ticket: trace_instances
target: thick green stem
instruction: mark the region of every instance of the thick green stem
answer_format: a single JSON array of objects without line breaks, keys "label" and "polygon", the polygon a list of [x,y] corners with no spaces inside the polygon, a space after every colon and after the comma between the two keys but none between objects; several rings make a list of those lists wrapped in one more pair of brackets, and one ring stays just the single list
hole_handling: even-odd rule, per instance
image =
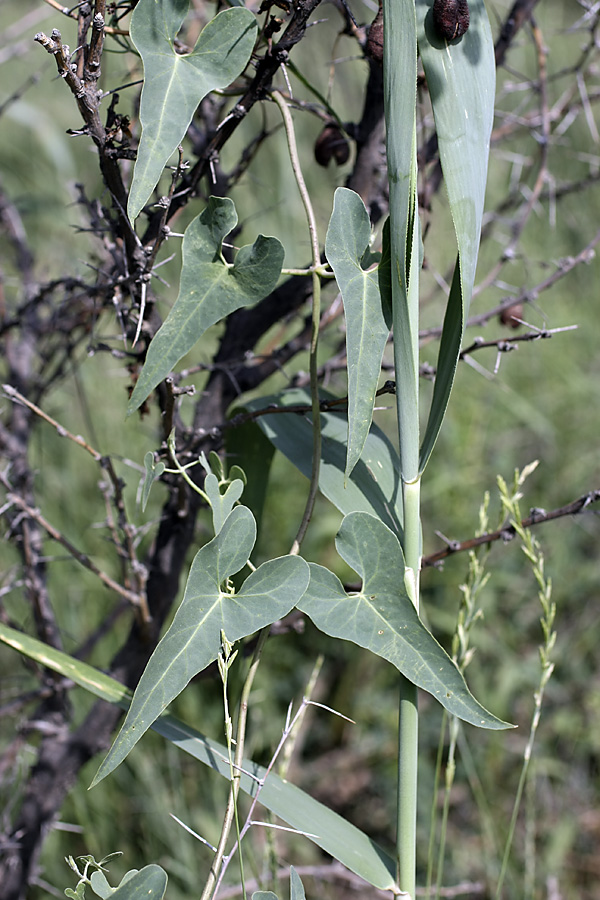
[{"label": "thick green stem", "polygon": [[407,892],[413,900],[415,896],[416,840],[417,776],[418,721],[417,690],[415,686],[400,674],[399,694],[398,773],[397,824],[397,882],[401,890]]},{"label": "thick green stem", "polygon": [[[415,0],[383,0],[384,38],[384,88],[389,195],[392,304],[400,466],[403,485],[405,584],[414,605],[418,609],[420,554],[419,469],[419,348],[418,333],[419,311],[419,236],[417,200],[416,129],[416,86],[417,66]],[[416,814],[418,744],[418,717],[416,688],[401,675],[400,683],[398,769],[397,840],[397,883],[401,890],[415,898]]]}]

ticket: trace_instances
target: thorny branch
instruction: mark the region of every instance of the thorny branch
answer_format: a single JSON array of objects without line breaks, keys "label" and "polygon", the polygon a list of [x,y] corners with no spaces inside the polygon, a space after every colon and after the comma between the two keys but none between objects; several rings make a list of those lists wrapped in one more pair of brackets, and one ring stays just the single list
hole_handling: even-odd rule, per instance
[{"label": "thorny branch", "polygon": [[[509,524],[495,531],[462,541],[449,541],[444,549],[423,557],[422,562],[423,568],[439,565],[443,560],[456,553],[467,551],[482,546],[501,541],[507,542],[512,540],[516,533],[512,525]],[[523,528],[528,528],[566,517],[579,515],[589,510],[592,505],[600,501],[600,490],[592,490],[565,506],[549,511],[538,509],[532,510],[529,516],[521,521]]]}]

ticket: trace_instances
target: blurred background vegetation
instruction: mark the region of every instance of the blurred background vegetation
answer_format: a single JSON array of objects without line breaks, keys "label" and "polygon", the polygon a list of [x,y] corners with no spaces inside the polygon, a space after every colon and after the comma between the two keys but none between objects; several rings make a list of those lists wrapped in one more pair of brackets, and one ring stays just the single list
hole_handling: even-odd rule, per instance
[{"label": "blurred background vegetation", "polygon": [[[492,523],[501,517],[495,479],[538,459],[540,465],[526,483],[522,509],[559,507],[600,485],[599,445],[598,262],[594,257],[525,305],[522,316],[534,329],[578,328],[525,344],[498,359],[494,347],[474,354],[460,367],[450,411],[424,482],[423,535],[425,555],[444,546],[437,532],[454,541],[474,535],[484,494],[489,491]],[[541,149],[548,150],[545,184],[500,276],[476,295],[471,312],[475,316],[540,283],[595,238],[599,222],[598,58],[577,81],[582,51],[597,27],[591,3],[545,0],[534,13],[547,55],[548,105],[572,92],[573,121],[552,124],[552,141],[543,148],[542,127],[530,119],[538,78],[538,52],[530,26],[521,32],[498,76],[498,111],[491,154],[488,199],[490,226],[482,246],[481,279],[510,243],[522,205],[532,193]],[[509,897],[599,898],[600,894],[600,591],[598,519],[591,513],[543,525],[538,531],[557,606],[555,672],[549,685],[510,868]],[[279,738],[289,702],[300,698],[319,653],[324,655],[315,698],[355,720],[355,726],[314,709],[308,717],[292,758],[289,777],[390,849],[394,830],[396,678],[387,664],[352,646],[325,639],[307,621],[304,632],[270,639],[252,699],[249,755],[265,763]],[[509,821],[539,678],[540,611],[532,572],[516,541],[492,547],[487,563],[492,576],[481,597],[483,615],[471,635],[476,651],[467,673],[470,688],[494,713],[520,726],[513,732],[483,733],[464,727],[451,809],[445,882],[494,882]],[[90,198],[103,191],[89,140],[64,134],[78,125],[77,110],[48,57],[32,40],[34,32],[58,27],[74,47],[75,27],[42,0],[3,0],[0,9],[0,176],[2,188],[18,208],[37,259],[37,276],[49,279],[96,264],[96,239],[83,232],[75,185],[83,182]],[[214,843],[228,786],[150,732],[114,775],[91,793],[86,790],[99,760],[86,766],[45,843],[38,885],[31,888],[30,900],[59,896],[71,882],[64,855],[125,853],[111,873],[157,861],[169,872],[168,900],[195,897],[211,854],[170,818],[171,812]],[[124,419],[129,375],[122,362],[108,354],[77,353],[59,387],[46,399],[45,412],[115,460],[132,519],[143,529],[142,549],[152,541],[164,489],[158,486],[144,515],[138,503],[143,454],[159,444],[156,417]],[[119,576],[103,523],[106,515],[95,462],[44,424],[32,449],[41,509],[106,571]],[[264,115],[274,132],[232,194],[244,226],[236,241],[246,244],[259,232],[278,235],[286,247],[286,266],[306,265],[308,245],[304,219],[292,185],[283,132],[257,107],[227,149],[222,164],[232,163]],[[367,70],[355,40],[339,34],[344,24],[334,4],[323,4],[308,36],[294,52],[293,61],[330,100],[343,122],[358,119]],[[39,736],[21,730],[24,694],[38,683],[24,660],[0,645],[1,746],[15,751],[0,784],[3,826],[18,803]],[[107,590],[49,541],[50,585],[66,651],[73,650],[113,606]],[[265,558],[287,552],[304,505],[306,482],[285,460],[275,457],[259,547]],[[436,635],[449,648],[469,562],[460,553],[423,574],[423,608]],[[426,327],[438,326],[444,298],[439,286],[453,261],[454,241],[442,190],[434,198],[426,244],[423,320]],[[313,145],[322,123],[304,111],[295,113],[300,151],[324,238],[335,186],[343,184],[351,166],[323,169],[313,164]],[[441,709],[423,696],[420,884],[424,880],[433,776],[441,722]],[[221,687],[216,680],[198,678],[174,707],[177,715],[219,740],[223,730]],[[321,500],[302,552],[352,580],[335,553],[333,540],[341,516]],[[257,828],[248,863],[260,877],[271,848],[282,866],[318,864],[320,855],[308,841],[276,839],[272,849]],[[19,559],[7,542],[0,546],[2,605],[11,620],[28,630],[31,616],[18,587]],[[102,86],[109,88],[139,77],[134,57],[118,50],[104,53]],[[167,307],[176,294],[179,253],[174,240],[168,248],[176,257],[161,270],[160,300]],[[2,262],[2,305],[6,312],[19,291],[18,274],[7,253]],[[120,624],[96,644],[88,661],[103,668],[118,646]],[[495,316],[467,331],[467,339],[513,337]],[[321,896],[375,896],[371,888],[318,886]],[[489,0],[495,37],[511,6],[507,0]],[[354,0],[351,7],[360,24],[372,20],[375,5]],[[270,391],[281,387],[307,360],[301,359],[265,386]],[[76,689],[71,698],[81,719],[93,701]],[[424,341],[423,359],[435,364],[436,343]],[[135,116],[135,89],[122,92],[124,105]],[[333,351],[344,338],[340,325],[323,352]],[[386,429],[392,410],[381,408],[375,418]],[[343,375],[334,375],[329,388],[344,393]],[[200,359],[209,359],[214,336],[209,335]],[[200,518],[197,544],[207,539],[206,523]],[[307,896],[318,890],[306,877]]]}]

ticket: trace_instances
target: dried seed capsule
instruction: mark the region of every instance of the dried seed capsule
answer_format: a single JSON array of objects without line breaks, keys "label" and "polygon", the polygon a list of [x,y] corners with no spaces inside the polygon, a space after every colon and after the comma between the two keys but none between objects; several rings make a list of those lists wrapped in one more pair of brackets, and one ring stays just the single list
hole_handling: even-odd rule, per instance
[{"label": "dried seed capsule", "polygon": [[523,314],[523,303],[518,302],[502,309],[499,315],[500,323],[507,327],[514,329],[521,327]]},{"label": "dried seed capsule", "polygon": [[345,136],[337,125],[330,123],[323,130],[317,139],[315,144],[314,151],[315,159],[319,165],[326,167],[333,157],[337,165],[342,165],[348,161],[350,153],[350,149],[349,144]]},{"label": "dried seed capsule", "polygon": [[375,18],[369,28],[367,41],[365,48],[365,55],[375,61],[381,64],[383,60],[383,13],[382,2],[380,0],[379,9]]},{"label": "dried seed capsule", "polygon": [[467,0],[435,0],[432,11],[433,19],[434,23],[439,35],[449,41],[451,41],[462,36],[469,29],[470,17],[469,8]]}]

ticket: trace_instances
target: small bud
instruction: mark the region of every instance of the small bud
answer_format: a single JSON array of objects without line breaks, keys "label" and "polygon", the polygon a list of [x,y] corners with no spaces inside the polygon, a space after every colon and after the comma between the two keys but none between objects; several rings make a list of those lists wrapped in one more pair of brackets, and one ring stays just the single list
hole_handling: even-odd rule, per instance
[{"label": "small bud", "polygon": [[350,149],[348,141],[345,136],[337,125],[330,123],[323,130],[315,142],[314,153],[316,162],[325,168],[333,157],[337,165],[343,165],[348,161],[350,153]]},{"label": "small bud", "polygon": [[469,27],[470,21],[470,14],[467,0],[435,0],[432,11],[433,19],[436,29],[439,35],[449,41],[455,40],[465,34]]}]

